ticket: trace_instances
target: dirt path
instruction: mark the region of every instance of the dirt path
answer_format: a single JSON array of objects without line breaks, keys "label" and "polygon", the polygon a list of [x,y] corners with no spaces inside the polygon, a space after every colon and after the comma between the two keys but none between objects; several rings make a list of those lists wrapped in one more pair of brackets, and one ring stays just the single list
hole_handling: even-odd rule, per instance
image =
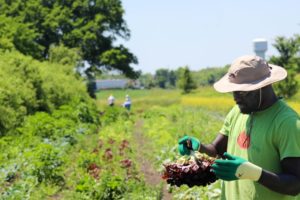
[{"label": "dirt path", "polygon": [[[161,174],[155,170],[152,164],[151,160],[147,159],[147,156],[143,156],[151,152],[153,148],[151,145],[152,145],[144,136],[142,130],[143,125],[143,121],[142,120],[138,120],[135,125],[134,137],[136,140],[137,148],[138,148],[140,152],[138,157],[137,158],[139,163],[141,163],[141,170],[144,175],[146,183],[150,185],[151,186],[156,186],[160,185],[162,181],[161,176]],[[162,199],[165,200],[171,200],[172,198],[171,194],[167,191],[167,187],[166,189],[167,184],[163,183]]]}]

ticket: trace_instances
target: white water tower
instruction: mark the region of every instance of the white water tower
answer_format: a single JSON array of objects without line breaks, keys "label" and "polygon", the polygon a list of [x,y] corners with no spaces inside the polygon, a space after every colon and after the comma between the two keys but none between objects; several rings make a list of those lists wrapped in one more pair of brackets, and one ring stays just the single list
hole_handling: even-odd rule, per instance
[{"label": "white water tower", "polygon": [[260,57],[264,59],[265,59],[265,52],[267,51],[268,45],[267,40],[262,38],[258,38],[253,40],[254,50],[255,54]]}]

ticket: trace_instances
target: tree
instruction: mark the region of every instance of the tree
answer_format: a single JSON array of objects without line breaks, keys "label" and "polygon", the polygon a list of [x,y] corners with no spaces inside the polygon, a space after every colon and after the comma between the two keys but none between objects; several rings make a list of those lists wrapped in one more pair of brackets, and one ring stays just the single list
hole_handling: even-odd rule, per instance
[{"label": "tree", "polygon": [[283,67],[287,70],[288,74],[287,78],[279,83],[275,84],[275,89],[279,95],[288,98],[292,96],[297,93],[298,87],[298,82],[295,78],[296,73],[300,66],[299,65],[300,62],[298,57],[297,54],[299,51],[300,44],[300,40],[298,35],[297,35],[293,38],[276,37],[275,42],[277,43],[273,44],[273,45],[278,51],[280,55],[278,56],[272,56],[270,59],[270,63],[272,63]]},{"label": "tree", "polygon": [[[0,17],[0,49],[6,51],[11,51],[17,49],[21,52],[26,55],[30,55],[33,57],[37,58],[41,58],[38,54],[38,52],[43,51],[43,47],[37,43],[35,42],[35,38],[39,36],[38,35],[34,30],[30,24],[24,24],[13,18],[6,17],[5,15],[1,14]],[[0,9],[1,11],[1,7],[0,5]]]},{"label": "tree", "polygon": [[166,88],[168,80],[169,71],[170,70],[166,69],[161,68],[161,69],[156,70],[155,75],[155,81],[157,85],[161,88]]},{"label": "tree", "polygon": [[192,90],[197,88],[195,83],[193,79],[192,78],[191,73],[188,67],[187,66],[183,68],[181,68],[179,69],[180,77],[179,75],[179,80],[178,84],[179,88],[183,90],[183,93],[188,93]]},{"label": "tree", "polygon": [[174,70],[170,70],[165,68],[159,68],[161,69],[156,70],[154,78],[155,78],[156,85],[161,88],[174,88],[176,86],[177,76],[176,72]]},{"label": "tree", "polygon": [[[78,48],[82,54],[82,59],[88,62],[91,67],[86,72],[93,76],[93,70],[100,70],[104,68],[121,70],[120,71],[130,78],[137,78],[139,74],[129,65],[137,63],[137,58],[125,47],[121,45],[115,46],[114,43],[118,38],[129,39],[130,33],[126,23],[123,18],[124,11],[120,0],[25,0],[0,0],[0,13],[4,15],[7,19],[7,25],[11,21],[22,26],[17,26],[11,36],[15,48],[26,55],[30,55],[35,58],[41,60],[49,58],[50,45],[58,45],[62,44],[66,47],[71,48]],[[6,26],[0,23],[1,28]]]},{"label": "tree", "polygon": [[72,66],[82,66],[83,64],[81,61],[80,51],[78,49],[74,48],[72,49],[68,48],[61,44],[61,45],[58,46],[52,45],[49,50],[49,62],[54,63],[58,63],[62,65]]},{"label": "tree", "polygon": [[174,70],[170,70],[172,71],[169,71],[169,76],[168,77],[169,81],[169,85],[172,87],[175,87],[176,85],[177,78],[176,73]]},{"label": "tree", "polygon": [[150,73],[145,73],[147,74],[142,74],[139,78],[139,80],[142,86],[147,89],[152,89],[150,88],[155,87],[155,84],[153,75]]},{"label": "tree", "polygon": [[223,67],[210,67],[203,69],[200,70],[193,73],[195,80],[197,80],[197,85],[204,86],[209,85],[213,85],[213,84],[227,73],[229,66],[230,65],[226,65]]}]

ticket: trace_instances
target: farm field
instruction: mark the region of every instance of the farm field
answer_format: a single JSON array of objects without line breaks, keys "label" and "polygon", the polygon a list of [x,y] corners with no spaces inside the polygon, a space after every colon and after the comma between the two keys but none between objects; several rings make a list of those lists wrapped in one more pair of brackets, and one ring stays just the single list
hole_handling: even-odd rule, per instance
[{"label": "farm field", "polygon": [[[251,1],[248,7],[254,6],[256,19],[271,19],[263,24],[273,25],[276,20],[276,30],[268,37],[261,28],[246,30],[229,18],[239,18],[246,2],[220,5],[221,11],[208,1],[198,4],[208,12],[190,12],[200,7],[195,3],[155,1],[133,1],[111,0],[66,1],[56,0],[0,0],[1,21],[0,46],[0,200],[215,200],[220,199],[223,182],[218,179],[211,169],[214,159],[197,152],[182,157],[178,150],[178,140],[188,135],[199,139],[202,144],[211,143],[221,129],[227,114],[235,104],[231,93],[223,94],[215,91],[212,85],[229,71],[230,82],[241,84],[270,83],[285,77],[283,70],[272,65],[282,66],[287,72],[286,80],[274,84],[275,91],[288,98],[286,102],[300,114],[300,35],[292,29],[297,23],[292,16],[285,20],[284,15],[279,15],[279,20],[265,13],[265,8],[293,14],[298,12],[288,12],[289,8],[298,8],[290,3],[280,1],[258,6]],[[241,121],[246,123],[246,135],[264,128],[264,120],[259,121],[250,116]],[[281,193],[295,195],[296,187],[283,188],[273,184],[270,188]],[[281,134],[271,142],[283,144],[286,154],[293,150],[293,146],[282,140]],[[250,57],[233,58],[243,52],[258,56],[245,63]],[[238,143],[244,139],[243,147],[249,144],[250,138],[240,133]],[[249,23],[243,22],[241,26],[254,24],[256,28],[257,23],[251,16]],[[263,167],[264,155],[253,163]],[[260,105],[266,105],[272,99],[260,98]],[[234,30],[222,38],[220,27],[224,30]],[[284,123],[272,122],[281,130],[286,128]],[[288,169],[295,159],[285,159]],[[265,167],[274,172],[281,167],[275,166]],[[248,174],[236,170],[241,179]],[[204,28],[198,23],[204,18]],[[223,49],[233,49],[223,55]],[[269,65],[257,58],[262,57]],[[232,170],[231,166],[220,169]],[[246,92],[239,94],[247,98]],[[260,35],[265,38],[255,38]]]},{"label": "farm field", "polygon": [[[177,150],[177,142],[179,138],[186,134],[192,135],[201,139],[203,143],[211,141],[219,130],[226,112],[234,105],[230,95],[220,95],[216,93],[210,88],[204,88],[200,94],[200,90],[188,95],[181,95],[180,90],[161,90],[157,89],[153,90],[120,90],[102,91],[97,94],[97,101],[98,105],[103,112],[109,108],[106,104],[107,97],[112,93],[116,99],[116,108],[120,109],[126,94],[130,95],[132,102],[132,109],[130,113],[135,119],[135,130],[128,139],[135,147],[135,151],[142,155],[137,156],[136,160],[139,164],[140,172],[144,174],[145,182],[151,187],[159,187],[156,189],[161,199],[211,199],[218,198],[220,193],[218,182],[207,187],[199,187],[189,188],[186,186],[181,186],[180,188],[167,186],[161,178],[161,173],[163,169],[162,164],[167,162],[174,161],[180,157]],[[156,199],[152,195],[147,198]],[[157,178],[152,178],[154,174]]]},{"label": "farm field", "polygon": [[[179,90],[164,90],[160,89],[146,90],[107,90],[98,92],[96,102],[100,125],[94,124],[79,124],[69,121],[50,121],[53,119],[41,113],[35,118],[29,118],[36,127],[24,127],[21,131],[34,130],[41,135],[56,130],[56,132],[41,141],[40,136],[36,136],[30,132],[16,139],[9,136],[1,138],[0,143],[1,156],[0,187],[1,199],[47,199],[52,200],[65,199],[70,200],[77,199],[88,200],[101,199],[105,200],[118,199],[134,200],[147,199],[151,200],[162,199],[166,200],[171,199],[179,200],[184,199],[218,199],[220,195],[220,182],[218,181],[206,187],[197,187],[189,188],[185,186],[177,187],[167,185],[161,177],[164,163],[176,161],[180,156],[177,150],[177,140],[186,134],[197,137],[204,143],[212,141],[221,127],[226,114],[234,104],[231,94],[221,94],[214,91],[212,86],[198,89],[187,95],[182,95]],[[127,94],[131,97],[133,108],[129,111],[121,106]],[[287,102],[299,112],[300,107],[297,96]],[[116,104],[112,107],[107,106],[107,98],[112,93],[116,99]],[[75,115],[79,110],[75,112],[64,107],[64,112],[55,115],[61,116],[65,113],[71,116]],[[86,112],[80,106],[81,112]]]},{"label": "farm field", "polygon": [[[212,87],[205,87],[197,90],[187,95],[183,95],[177,90],[120,90],[102,91],[98,93],[98,104],[101,109],[106,110],[106,99],[111,93],[116,97],[116,106],[120,108],[126,94],[130,95],[132,99],[132,109],[131,114],[135,116],[135,129],[138,129],[139,135],[132,134],[131,142],[136,145],[137,151],[143,154],[147,162],[140,162],[140,170],[145,176],[145,183],[151,185],[155,185],[164,184],[163,180],[147,178],[148,172],[143,165],[150,166],[152,171],[156,171],[156,176],[158,176],[162,170],[162,163],[173,161],[178,159],[177,142],[179,138],[186,134],[194,136],[198,138],[204,143],[211,142],[221,127],[224,118],[226,114],[234,104],[231,94],[221,94],[214,91]],[[218,199],[220,192],[220,183],[217,182],[207,187],[197,187],[189,188],[185,186],[167,188],[168,192],[166,190],[166,184],[160,187],[162,199]],[[299,103],[297,103],[297,94],[296,97],[290,101],[287,102],[299,112]]]}]

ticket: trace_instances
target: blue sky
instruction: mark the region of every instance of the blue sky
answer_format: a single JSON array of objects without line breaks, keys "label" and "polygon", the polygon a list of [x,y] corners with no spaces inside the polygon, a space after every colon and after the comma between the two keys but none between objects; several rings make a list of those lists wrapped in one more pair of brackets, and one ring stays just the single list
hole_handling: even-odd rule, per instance
[{"label": "blue sky", "polygon": [[160,68],[177,69],[178,67],[187,65],[193,70],[198,70],[206,67],[223,66],[232,62],[236,57],[247,54],[254,54],[252,41],[256,38],[264,38],[268,40],[268,50],[266,53],[266,58],[278,53],[273,47],[274,39],[278,36],[292,37],[295,34],[300,34],[300,0],[206,0],[142,0],[122,0],[123,6],[125,10],[125,14],[124,18],[131,32],[131,38],[127,41],[120,41],[134,53],[138,58],[140,64],[132,66],[140,71],[153,73]]}]

